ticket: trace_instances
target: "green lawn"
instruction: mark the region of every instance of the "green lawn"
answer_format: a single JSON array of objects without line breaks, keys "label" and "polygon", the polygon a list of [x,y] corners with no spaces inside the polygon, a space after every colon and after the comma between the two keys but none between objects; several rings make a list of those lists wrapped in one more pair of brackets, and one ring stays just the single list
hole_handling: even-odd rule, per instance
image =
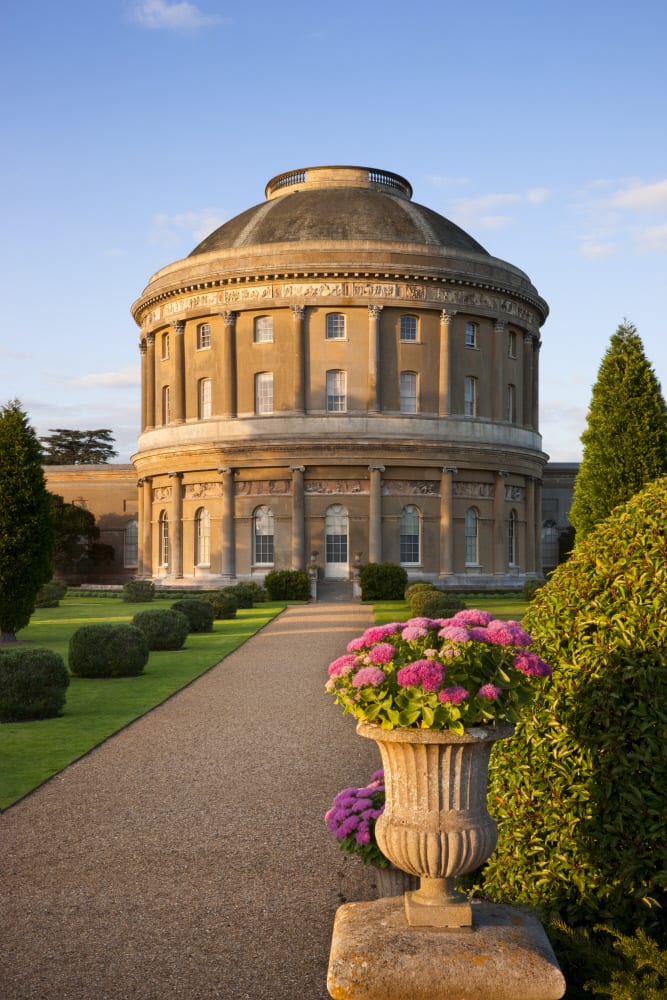
[{"label": "green lawn", "polygon": [[[7,807],[126,725],[162,702],[220,661],[284,609],[285,603],[274,602],[256,605],[253,609],[239,610],[236,619],[215,622],[213,633],[189,635],[181,651],[151,652],[144,674],[137,677],[108,679],[72,678],[63,715],[57,718],[23,723],[0,724],[0,809]],[[67,596],[57,608],[36,610],[29,626],[18,634],[18,640],[58,651],[67,663],[67,649],[70,636],[79,626],[100,622],[128,622],[137,612],[156,605],[123,603],[119,598],[108,598]]]},{"label": "green lawn", "polygon": [[[490,612],[499,618],[521,621],[527,607],[527,603],[520,591],[516,593],[467,593],[459,595],[469,608],[477,608]],[[396,601],[374,602],[374,612],[376,624],[383,624],[395,621],[404,621],[412,617],[409,606],[404,602]]]}]

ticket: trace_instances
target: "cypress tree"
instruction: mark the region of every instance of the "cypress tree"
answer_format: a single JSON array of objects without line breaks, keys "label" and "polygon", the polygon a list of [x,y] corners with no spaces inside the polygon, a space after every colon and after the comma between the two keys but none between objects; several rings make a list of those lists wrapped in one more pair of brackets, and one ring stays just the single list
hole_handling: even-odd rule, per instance
[{"label": "cypress tree", "polygon": [[617,329],[603,358],[593,390],[587,420],[587,426],[581,437],[584,448],[582,460],[574,488],[574,498],[569,518],[579,537],[585,536],[599,522],[607,518],[613,508],[629,499],[647,483],[667,474],[667,410],[659,382],[644,353],[642,342],[634,326],[626,320]]},{"label": "cypress tree", "polygon": [[38,439],[18,401],[14,400],[0,408],[0,628],[3,642],[15,641],[15,633],[29,623],[39,589],[52,576],[53,531],[50,500],[41,464],[41,450]]}]

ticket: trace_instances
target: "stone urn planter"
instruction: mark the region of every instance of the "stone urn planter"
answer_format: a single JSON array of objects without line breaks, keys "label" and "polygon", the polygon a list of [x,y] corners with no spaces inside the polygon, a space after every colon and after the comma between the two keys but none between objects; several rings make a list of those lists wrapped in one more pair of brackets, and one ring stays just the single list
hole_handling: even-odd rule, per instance
[{"label": "stone urn planter", "polygon": [[419,889],[404,894],[406,918],[411,926],[464,928],[472,926],[472,907],[467,899],[453,889],[454,878],[474,870],[490,856],[497,844],[497,827],[486,806],[489,757],[495,741],[512,736],[514,726],[504,723],[469,728],[461,736],[445,730],[399,728],[385,731],[376,723],[360,720],[357,724],[357,733],[378,743],[383,762],[386,790],[386,802],[383,814],[377,821],[375,831],[378,846],[396,867],[420,879]]}]

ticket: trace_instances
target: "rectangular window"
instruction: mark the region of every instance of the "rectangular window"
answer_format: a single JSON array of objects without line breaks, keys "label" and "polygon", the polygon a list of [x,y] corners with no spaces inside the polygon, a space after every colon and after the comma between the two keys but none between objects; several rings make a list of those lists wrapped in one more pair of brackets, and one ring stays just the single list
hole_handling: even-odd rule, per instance
[{"label": "rectangular window", "polygon": [[326,339],[344,339],[346,332],[345,315],[338,313],[331,313],[326,316]]},{"label": "rectangular window", "polygon": [[477,324],[468,321],[465,328],[465,346],[471,348],[477,347]]},{"label": "rectangular window", "polygon": [[198,414],[200,419],[206,419],[211,417],[212,413],[212,380],[209,378],[199,379],[198,386]]},{"label": "rectangular window", "polygon": [[210,325],[207,323],[197,325],[197,350],[210,349],[211,345],[211,334]]},{"label": "rectangular window", "polygon": [[413,316],[402,316],[400,320],[400,342],[417,342],[417,318]]},{"label": "rectangular window", "polygon": [[273,342],[273,317],[264,316],[255,319],[254,324],[254,343],[266,343]]},{"label": "rectangular window", "polygon": [[516,332],[511,329],[508,333],[508,356],[511,358],[516,358]]},{"label": "rectangular window", "polygon": [[162,424],[169,424],[171,420],[170,387],[167,385],[162,387]]},{"label": "rectangular window", "polygon": [[333,413],[340,412],[346,412],[347,408],[346,389],[346,372],[342,371],[328,371],[326,377],[326,390],[327,394],[326,405],[327,412]]},{"label": "rectangular window", "polygon": [[168,360],[170,355],[170,341],[168,333],[163,333],[161,340],[161,354],[162,360]]},{"label": "rectangular window", "polygon": [[418,411],[417,402],[417,373],[413,372],[400,372],[400,413],[415,413]]},{"label": "rectangular window", "polygon": [[477,416],[477,378],[470,376],[466,376],[464,383],[464,415],[473,417]]},{"label": "rectangular window", "polygon": [[273,372],[265,372],[259,373],[255,376],[255,411],[257,415],[269,414],[273,413]]},{"label": "rectangular window", "polygon": [[507,389],[507,420],[512,423],[516,422],[516,387],[512,384],[508,384]]}]

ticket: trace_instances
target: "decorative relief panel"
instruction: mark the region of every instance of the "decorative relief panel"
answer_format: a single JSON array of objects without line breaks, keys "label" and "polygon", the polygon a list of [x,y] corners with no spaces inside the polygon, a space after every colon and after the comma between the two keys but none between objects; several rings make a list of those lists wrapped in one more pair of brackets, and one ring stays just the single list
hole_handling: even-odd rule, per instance
[{"label": "decorative relief panel", "polygon": [[158,487],[154,488],[153,493],[153,501],[162,501],[171,500],[172,496],[172,489],[171,485],[166,487]]},{"label": "decorative relief panel", "polygon": [[510,485],[505,485],[505,500],[520,502],[525,502],[525,488],[520,486]]},{"label": "decorative relief panel", "polygon": [[235,487],[235,494],[238,496],[248,496],[285,495],[290,493],[291,481],[287,479],[280,479],[276,480],[256,481],[257,480],[245,481],[241,480],[236,482]]},{"label": "decorative relief panel", "polygon": [[469,482],[454,482],[452,485],[452,494],[456,497],[484,499],[492,499],[494,496],[494,485],[489,483]]},{"label": "decorative relief panel", "polygon": [[382,485],[382,491],[383,495],[392,496],[439,496],[440,492],[440,485],[437,481],[385,480]]},{"label": "decorative relief panel", "polygon": [[222,482],[205,482],[207,483],[187,484],[184,493],[185,499],[196,499],[221,497],[223,494]]},{"label": "decorative relief panel", "polygon": [[342,494],[360,494],[369,492],[369,486],[367,481],[357,480],[309,480],[304,483],[304,491],[308,494],[323,494],[327,495]]}]

